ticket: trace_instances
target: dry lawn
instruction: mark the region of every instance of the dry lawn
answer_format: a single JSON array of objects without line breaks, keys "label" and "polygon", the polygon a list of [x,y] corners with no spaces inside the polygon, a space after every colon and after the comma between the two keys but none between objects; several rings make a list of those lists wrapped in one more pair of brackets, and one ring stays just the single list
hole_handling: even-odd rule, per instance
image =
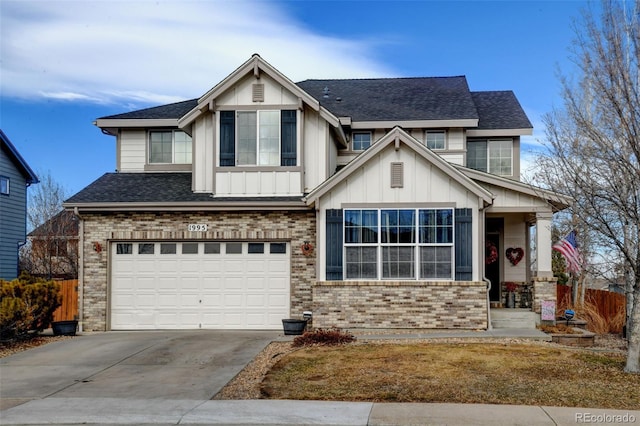
[{"label": "dry lawn", "polygon": [[640,376],[623,373],[625,359],[623,354],[588,351],[547,344],[461,343],[378,344],[367,343],[333,347],[313,346],[284,354],[267,374],[261,385],[262,398],[278,399],[395,402],[428,402],[513,404],[623,409],[640,409]]}]

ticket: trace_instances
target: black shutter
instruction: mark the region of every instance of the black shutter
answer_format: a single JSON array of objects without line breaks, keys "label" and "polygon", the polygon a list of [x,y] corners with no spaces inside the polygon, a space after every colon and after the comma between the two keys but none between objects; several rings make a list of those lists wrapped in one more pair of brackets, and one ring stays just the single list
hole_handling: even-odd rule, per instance
[{"label": "black shutter", "polygon": [[297,154],[297,141],[296,118],[297,113],[296,110],[281,110],[281,166],[296,166]]},{"label": "black shutter", "polygon": [[326,212],[326,280],[333,280],[338,281],[343,280],[343,213],[342,209],[328,209]]},{"label": "black shutter", "polygon": [[472,226],[472,209],[455,209],[455,277],[456,281],[470,281],[472,277],[473,256],[472,253],[473,249]]},{"label": "black shutter", "polygon": [[220,111],[220,166],[235,166],[235,111]]}]

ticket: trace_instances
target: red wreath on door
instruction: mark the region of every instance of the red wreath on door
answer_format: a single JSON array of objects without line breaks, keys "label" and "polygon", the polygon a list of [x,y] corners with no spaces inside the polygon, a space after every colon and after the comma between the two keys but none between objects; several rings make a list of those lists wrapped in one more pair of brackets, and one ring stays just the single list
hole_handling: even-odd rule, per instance
[{"label": "red wreath on door", "polygon": [[498,251],[494,243],[490,241],[486,241],[485,246],[485,264],[489,265],[497,261],[498,259]]}]

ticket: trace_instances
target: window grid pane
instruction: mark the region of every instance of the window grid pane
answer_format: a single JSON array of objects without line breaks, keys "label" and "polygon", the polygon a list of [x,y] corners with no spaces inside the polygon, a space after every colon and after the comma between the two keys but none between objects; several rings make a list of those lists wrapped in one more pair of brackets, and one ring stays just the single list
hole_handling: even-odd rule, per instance
[{"label": "window grid pane", "polygon": [[280,161],[279,144],[280,146],[280,111],[260,111],[258,116],[259,120],[259,165],[266,165],[275,166],[279,165]]},{"label": "window grid pane", "polygon": [[172,131],[154,131],[150,132],[149,159],[150,163],[172,163]]},{"label": "window grid pane", "polygon": [[428,131],[426,134],[426,144],[428,148],[435,150],[441,150],[445,149],[445,131]]},{"label": "window grid pane", "polygon": [[[345,261],[345,279],[376,279],[379,275],[381,279],[416,279],[416,275],[421,279],[453,279],[453,254],[454,228],[453,209],[394,209],[372,210],[344,210]],[[376,238],[380,234],[379,242]]]},{"label": "window grid pane", "polygon": [[488,141],[489,173],[504,176],[508,176],[512,175],[512,142],[508,140],[501,141]]},{"label": "window grid pane", "polygon": [[367,132],[363,133],[352,133],[352,150],[357,151],[366,150],[371,144],[371,134]]},{"label": "window grid pane", "polygon": [[347,279],[377,279],[377,247],[346,247],[346,259],[345,266]]},{"label": "window grid pane", "polygon": [[179,164],[192,164],[192,141],[191,137],[184,132],[180,131],[174,131],[174,137],[175,141],[174,144],[174,148],[175,154],[174,163]]},{"label": "window grid pane", "polygon": [[242,165],[255,165],[257,157],[257,130],[256,126],[257,122],[257,112],[237,112],[237,164]]}]

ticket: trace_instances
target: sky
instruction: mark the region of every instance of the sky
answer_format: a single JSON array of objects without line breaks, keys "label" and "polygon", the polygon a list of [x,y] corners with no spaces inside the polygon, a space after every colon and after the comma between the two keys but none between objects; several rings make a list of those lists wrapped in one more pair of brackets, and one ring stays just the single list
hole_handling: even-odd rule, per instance
[{"label": "sky", "polygon": [[569,76],[574,72],[569,50],[586,1],[416,1],[242,1],[202,0],[182,1],[112,0],[106,1],[0,0],[0,126],[36,174],[49,174],[71,196],[107,172],[115,171],[116,138],[105,135],[92,123],[99,117],[200,97],[256,53],[293,81],[335,78],[465,76],[472,91],[513,90],[534,126],[534,135],[522,138],[523,168],[531,168],[544,139],[543,115],[562,105],[558,72]]}]

